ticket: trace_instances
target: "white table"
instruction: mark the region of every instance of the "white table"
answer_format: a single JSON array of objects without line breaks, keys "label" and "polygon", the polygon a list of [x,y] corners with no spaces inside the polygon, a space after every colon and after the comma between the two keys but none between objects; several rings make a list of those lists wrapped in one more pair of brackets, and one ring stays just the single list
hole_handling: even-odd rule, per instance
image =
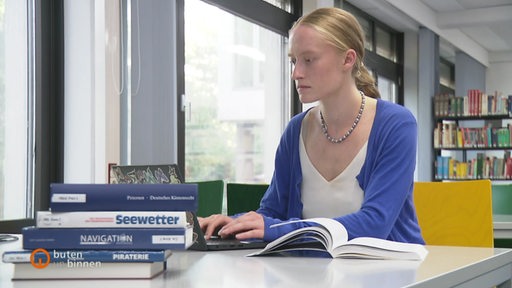
[{"label": "white table", "polygon": [[[0,263],[0,288],[46,287],[70,287],[75,288],[88,287],[138,287],[267,287],[372,287],[386,288],[393,287],[488,287],[496,285],[500,287],[511,287],[512,267],[512,249],[435,246],[426,246],[430,253],[423,262],[409,261],[336,259],[296,257],[245,257],[250,251],[201,252],[193,251],[177,251],[169,258],[167,272],[151,280],[105,280],[11,281],[13,264]],[[19,248],[21,244],[16,242],[0,245],[0,252]]]}]

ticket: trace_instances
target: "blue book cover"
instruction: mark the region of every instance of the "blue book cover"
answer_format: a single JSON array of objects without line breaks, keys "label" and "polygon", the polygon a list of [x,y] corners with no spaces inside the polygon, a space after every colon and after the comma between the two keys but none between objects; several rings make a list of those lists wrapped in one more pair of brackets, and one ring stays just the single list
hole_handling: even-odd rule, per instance
[{"label": "blue book cover", "polygon": [[443,161],[443,167],[442,165],[443,173],[442,179],[449,179],[449,161],[451,157],[449,156],[444,156],[442,157]]},{"label": "blue book cover", "polygon": [[439,155],[436,158],[436,164],[435,162],[436,168],[436,173],[435,178],[438,179],[443,179],[443,156]]},{"label": "blue book cover", "polygon": [[23,249],[68,249],[91,250],[98,249],[121,250],[186,250],[193,242],[193,225],[185,228],[117,228],[113,229],[109,228],[37,228],[33,226],[22,228]]},{"label": "blue book cover", "polygon": [[39,263],[39,259],[43,263],[57,263],[70,261],[75,262],[81,261],[84,262],[94,261],[105,262],[160,262],[165,261],[171,254],[171,250],[58,250],[54,249],[46,250],[27,250],[7,251],[2,254],[2,261],[5,263],[28,263],[32,262]]},{"label": "blue book cover", "polygon": [[197,188],[197,184],[78,184],[52,183],[50,186],[50,208],[52,212],[85,211],[189,211],[196,212],[198,203],[197,199],[198,193]]}]

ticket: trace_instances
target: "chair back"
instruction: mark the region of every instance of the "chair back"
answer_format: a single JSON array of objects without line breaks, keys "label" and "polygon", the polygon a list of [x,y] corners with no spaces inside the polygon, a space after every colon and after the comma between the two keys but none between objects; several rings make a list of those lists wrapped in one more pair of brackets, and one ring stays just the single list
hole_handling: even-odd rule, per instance
[{"label": "chair back", "polygon": [[[492,184],[492,199],[493,213],[494,215],[501,214],[512,214],[512,184]],[[502,238],[494,239],[494,247],[507,248],[512,248],[512,239]]]},{"label": "chair back", "polygon": [[226,183],[227,209],[227,214],[232,215],[244,212],[253,211],[258,209],[260,205],[260,202],[267,189],[269,185],[267,184],[258,184],[236,183]]},{"label": "chair back", "polygon": [[470,181],[440,182],[414,182],[414,202],[419,224],[422,231],[422,235],[427,245],[465,246],[484,247],[493,247],[493,228],[492,211],[491,180],[474,180]]},{"label": "chair back", "polygon": [[196,213],[198,217],[205,217],[209,216],[213,214],[222,214],[223,207],[224,189],[224,180],[213,180],[209,181],[187,182],[190,183],[198,184],[198,209]]},{"label": "chair back", "polygon": [[512,184],[492,184],[492,198],[493,214],[512,214]]}]

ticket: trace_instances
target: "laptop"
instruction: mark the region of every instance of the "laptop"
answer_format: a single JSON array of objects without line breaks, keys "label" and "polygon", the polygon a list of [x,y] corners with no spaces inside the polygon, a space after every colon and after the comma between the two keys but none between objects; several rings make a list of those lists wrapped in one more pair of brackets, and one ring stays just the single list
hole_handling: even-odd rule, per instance
[{"label": "laptop", "polygon": [[188,250],[205,251],[215,251],[228,250],[251,249],[261,249],[265,247],[268,243],[260,239],[244,240],[230,239],[215,238],[205,239],[204,234],[200,227],[199,223],[195,214],[192,213],[193,217],[194,227],[193,231],[194,237],[194,242]]},{"label": "laptop", "polygon": [[[177,164],[158,164],[156,165],[110,165],[109,170],[109,183],[115,184],[124,183],[184,183],[184,180]],[[197,220],[195,213],[190,213],[187,215],[188,223],[193,222],[194,226],[193,230],[194,242],[189,250],[209,251],[222,250],[253,249],[258,249],[263,248],[269,243],[259,239],[255,239],[250,241],[242,241],[235,239],[231,239],[213,238],[206,240]]]}]

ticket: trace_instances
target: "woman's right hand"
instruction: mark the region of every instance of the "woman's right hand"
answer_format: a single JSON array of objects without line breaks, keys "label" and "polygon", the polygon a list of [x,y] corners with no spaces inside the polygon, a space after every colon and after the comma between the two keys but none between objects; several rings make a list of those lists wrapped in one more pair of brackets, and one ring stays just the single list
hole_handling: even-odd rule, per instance
[{"label": "woman's right hand", "polygon": [[217,236],[217,232],[223,227],[227,224],[233,221],[234,219],[228,216],[220,214],[216,214],[206,217],[198,217],[198,221],[200,225],[201,230],[205,233],[204,234],[205,239],[210,239],[212,235],[213,236]]}]

